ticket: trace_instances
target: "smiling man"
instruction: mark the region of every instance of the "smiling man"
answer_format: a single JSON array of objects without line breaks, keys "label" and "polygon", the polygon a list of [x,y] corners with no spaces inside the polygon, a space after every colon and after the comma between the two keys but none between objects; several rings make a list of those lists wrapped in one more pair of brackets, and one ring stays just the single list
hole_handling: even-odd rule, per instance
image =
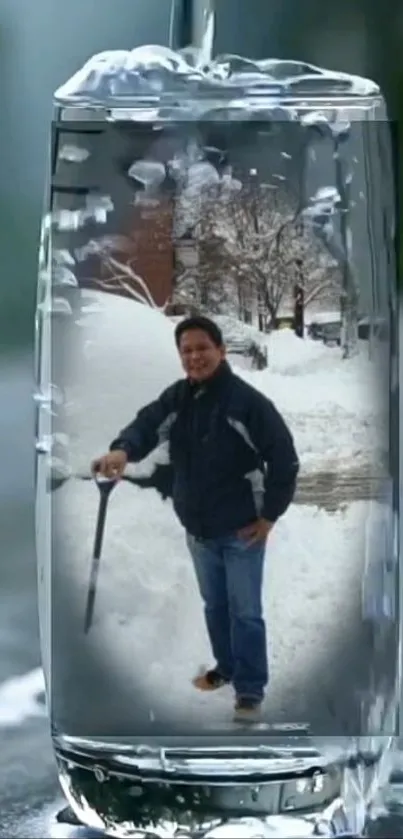
[{"label": "smiling man", "polygon": [[231,682],[235,692],[234,721],[254,721],[258,718],[268,679],[266,632],[262,606],[262,588],[266,542],[273,525],[286,510],[293,499],[299,465],[291,433],[272,402],[233,373],[228,363],[221,331],[213,321],[203,316],[184,319],[176,328],[175,339],[186,377],[167,388],[157,400],[141,409],[132,423],[126,427],[112,443],[109,452],[92,462],[92,471],[109,478],[120,479],[128,462],[139,462],[164,441],[168,441],[173,475],[173,503],[175,511],[185,531],[205,612],[206,625],[216,665],[193,681],[199,690],[215,690]]}]

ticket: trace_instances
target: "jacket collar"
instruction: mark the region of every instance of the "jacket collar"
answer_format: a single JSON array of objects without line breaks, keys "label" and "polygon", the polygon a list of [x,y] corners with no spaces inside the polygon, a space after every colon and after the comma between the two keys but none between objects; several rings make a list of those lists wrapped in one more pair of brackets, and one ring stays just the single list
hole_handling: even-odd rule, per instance
[{"label": "jacket collar", "polygon": [[195,396],[199,394],[214,392],[226,384],[232,375],[232,371],[228,362],[224,359],[220,364],[212,376],[208,379],[200,383],[189,382],[192,392]]}]

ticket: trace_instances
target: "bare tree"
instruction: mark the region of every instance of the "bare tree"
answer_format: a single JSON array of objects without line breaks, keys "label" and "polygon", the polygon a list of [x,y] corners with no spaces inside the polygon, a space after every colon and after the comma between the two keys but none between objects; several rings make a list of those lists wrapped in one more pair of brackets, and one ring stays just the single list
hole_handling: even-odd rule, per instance
[{"label": "bare tree", "polygon": [[[90,241],[76,253],[78,261],[86,263],[89,259],[91,263],[91,276],[82,278],[81,282],[83,286],[87,285],[115,294],[122,294],[133,299],[164,311],[169,302],[169,296],[164,306],[159,306],[154,298],[152,282],[149,275],[153,257],[153,252],[168,247],[171,252],[172,246],[171,238],[166,242],[166,232],[162,225],[157,225],[150,240],[147,244],[148,250],[144,252],[144,245],[142,241],[142,234],[135,230],[132,235],[125,236],[117,235],[108,235]],[[142,276],[142,264],[149,276]]]}]

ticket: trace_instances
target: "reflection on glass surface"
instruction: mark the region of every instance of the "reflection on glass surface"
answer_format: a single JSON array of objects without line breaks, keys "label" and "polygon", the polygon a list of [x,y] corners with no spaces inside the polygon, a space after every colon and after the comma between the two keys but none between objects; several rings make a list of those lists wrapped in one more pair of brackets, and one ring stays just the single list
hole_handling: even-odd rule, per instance
[{"label": "reflection on glass surface", "polygon": [[84,822],[131,836],[139,829],[173,837],[175,824],[209,837],[226,835],[225,818],[243,835],[278,835],[333,834],[360,831],[386,779],[396,713],[398,626],[395,476],[391,432],[397,385],[396,311],[393,242],[394,206],[388,128],[383,100],[374,83],[291,62],[255,62],[228,55],[204,65],[159,46],[98,55],[56,93],[50,199],[43,227],[37,313],[37,522],[42,642],[54,740],[62,787]]}]

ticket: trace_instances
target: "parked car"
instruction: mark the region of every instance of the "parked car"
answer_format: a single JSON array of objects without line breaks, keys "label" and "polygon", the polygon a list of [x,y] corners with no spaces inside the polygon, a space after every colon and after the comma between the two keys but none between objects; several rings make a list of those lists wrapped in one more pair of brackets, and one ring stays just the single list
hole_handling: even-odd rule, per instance
[{"label": "parked car", "polygon": [[[307,333],[310,338],[314,340],[319,340],[329,345],[340,345],[341,341],[341,321],[340,317],[327,317],[319,314],[318,317],[311,321],[307,328]],[[376,340],[387,341],[389,337],[387,320],[380,318],[360,317],[358,321],[358,336],[359,340],[370,340],[371,331]]]},{"label": "parked car", "polygon": [[259,370],[265,369],[268,365],[268,352],[265,337],[256,327],[243,323],[235,318],[228,316],[218,315],[213,318],[221,329],[222,331],[228,355],[241,356],[249,361],[252,369]]},{"label": "parked car", "polygon": [[323,327],[323,343],[328,346],[341,346],[341,321],[337,321],[339,322],[326,324]]},{"label": "parked car", "polygon": [[314,340],[319,340],[328,345],[335,345],[340,346],[341,342],[341,318],[324,320],[318,318],[318,320],[312,321],[308,326],[307,333],[310,338]]}]

